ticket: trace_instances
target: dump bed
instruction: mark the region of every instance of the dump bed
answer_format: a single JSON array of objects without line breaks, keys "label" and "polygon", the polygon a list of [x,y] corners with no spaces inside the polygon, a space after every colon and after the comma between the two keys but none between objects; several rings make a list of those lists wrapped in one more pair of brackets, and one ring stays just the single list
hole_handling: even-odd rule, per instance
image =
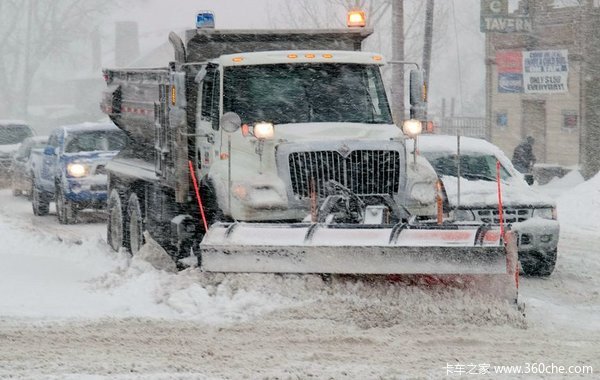
[{"label": "dump bed", "polygon": [[155,108],[165,101],[165,95],[160,92],[165,92],[169,82],[169,71],[166,67],[162,69],[129,69],[105,70],[104,74],[107,79],[108,85],[103,94],[102,107],[103,111],[109,115],[115,124],[125,131],[142,149],[150,154],[155,144]]},{"label": "dump bed", "polygon": [[332,30],[327,29],[305,30],[213,30],[209,29],[187,30],[186,35],[186,62],[200,62],[210,60],[226,54],[231,54],[243,52],[273,51],[280,50],[333,50],[360,51],[362,42],[366,38],[373,32],[369,29],[355,28],[354,29]]}]

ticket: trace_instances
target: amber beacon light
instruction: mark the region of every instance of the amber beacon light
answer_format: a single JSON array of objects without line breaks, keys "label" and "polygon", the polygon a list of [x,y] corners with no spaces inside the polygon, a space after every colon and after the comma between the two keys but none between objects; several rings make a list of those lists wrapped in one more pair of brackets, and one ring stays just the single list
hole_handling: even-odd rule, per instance
[{"label": "amber beacon light", "polygon": [[352,10],[348,12],[347,17],[347,26],[350,27],[365,27],[366,25],[366,16],[364,11],[360,10]]}]

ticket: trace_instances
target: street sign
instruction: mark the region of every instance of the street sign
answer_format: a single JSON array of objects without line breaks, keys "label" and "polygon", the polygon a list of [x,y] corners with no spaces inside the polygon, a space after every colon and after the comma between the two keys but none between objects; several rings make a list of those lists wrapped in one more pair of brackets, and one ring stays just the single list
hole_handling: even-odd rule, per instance
[{"label": "street sign", "polygon": [[508,0],[481,0],[481,15],[494,16],[508,16]]}]

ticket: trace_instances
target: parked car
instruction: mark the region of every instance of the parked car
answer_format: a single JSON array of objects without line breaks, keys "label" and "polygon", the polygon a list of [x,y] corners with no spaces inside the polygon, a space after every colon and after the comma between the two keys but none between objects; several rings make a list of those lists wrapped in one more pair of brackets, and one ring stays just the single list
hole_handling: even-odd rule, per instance
[{"label": "parked car", "polygon": [[10,185],[10,169],[12,162],[12,157],[17,150],[21,142],[26,138],[34,135],[33,131],[26,123],[22,121],[0,120],[0,186],[3,187]]},{"label": "parked car", "polygon": [[526,275],[547,276],[553,272],[557,257],[557,245],[559,237],[559,223],[557,219],[555,202],[531,188],[525,180],[524,176],[515,169],[506,155],[496,146],[482,139],[460,137],[460,178],[458,174],[457,136],[421,135],[418,141],[418,150],[433,166],[442,182],[446,210],[451,220],[499,224],[500,220],[497,178],[497,162],[501,163],[499,167],[503,208],[502,216],[504,223],[517,233],[519,257],[522,270]]},{"label": "parked car", "polygon": [[97,209],[105,209],[107,202],[107,177],[105,166],[125,145],[125,134],[112,123],[86,123],[77,125],[63,126],[56,129],[50,134],[47,146],[40,152],[33,152],[33,178],[32,207],[35,215],[46,215],[49,211],[49,203],[55,199],[58,221],[63,224],[69,224],[77,222],[77,215],[80,210],[88,208]]},{"label": "parked car", "polygon": [[15,154],[13,155],[10,169],[11,187],[14,195],[17,196],[24,194],[31,196],[32,190],[32,179],[33,175],[32,158],[32,151],[37,150],[41,151],[47,144],[48,140],[48,136],[34,136],[24,139]]}]

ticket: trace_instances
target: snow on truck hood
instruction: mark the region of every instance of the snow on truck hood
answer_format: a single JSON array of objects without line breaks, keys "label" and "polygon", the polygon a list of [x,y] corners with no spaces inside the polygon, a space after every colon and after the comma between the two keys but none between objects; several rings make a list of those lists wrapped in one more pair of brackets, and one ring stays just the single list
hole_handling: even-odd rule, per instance
[{"label": "snow on truck hood", "polygon": [[342,123],[330,122],[332,123],[309,123],[281,124],[275,125],[275,140],[281,139],[293,141],[322,140],[332,140],[363,139],[378,140],[403,139],[403,135],[400,129],[396,126],[392,124]]}]

